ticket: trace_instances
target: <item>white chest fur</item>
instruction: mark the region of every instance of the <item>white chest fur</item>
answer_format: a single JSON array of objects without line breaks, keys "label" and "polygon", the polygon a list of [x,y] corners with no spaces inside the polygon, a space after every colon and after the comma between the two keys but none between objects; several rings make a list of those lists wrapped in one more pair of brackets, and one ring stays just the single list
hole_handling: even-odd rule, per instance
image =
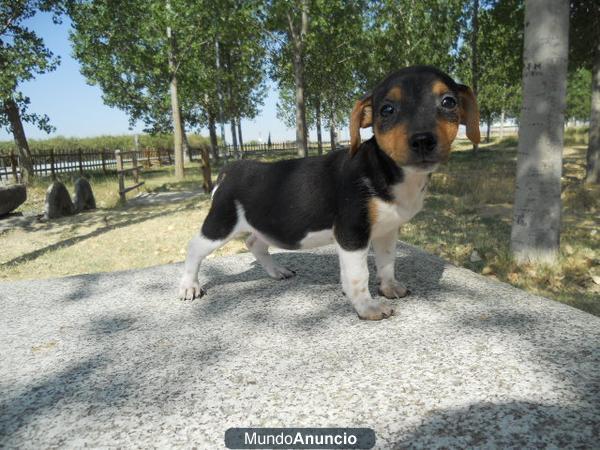
[{"label": "white chest fur", "polygon": [[371,222],[371,235],[375,237],[385,234],[397,228],[402,224],[407,222],[422,209],[429,175],[428,173],[416,172],[405,170],[403,181],[393,186],[391,190],[393,201],[385,201],[375,198],[370,201],[369,208],[369,214]]}]

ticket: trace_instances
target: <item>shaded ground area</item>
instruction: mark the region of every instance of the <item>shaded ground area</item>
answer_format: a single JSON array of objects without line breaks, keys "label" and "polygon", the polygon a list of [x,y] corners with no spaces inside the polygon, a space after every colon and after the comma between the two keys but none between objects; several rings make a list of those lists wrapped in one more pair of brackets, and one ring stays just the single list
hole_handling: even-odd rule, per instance
[{"label": "shaded ground area", "polygon": [[247,254],[207,260],[200,277],[209,295],[190,304],[174,299],[181,267],[180,263],[132,271],[0,284],[3,313],[0,317],[0,447],[177,447],[222,448],[225,429],[235,426],[334,426],[373,427],[377,437],[376,448],[541,447],[596,447],[600,439],[600,318],[522,291],[446,263],[405,244],[399,250],[397,273],[414,294],[397,302],[398,315],[381,323],[359,321],[340,291],[337,260],[331,247],[308,253],[280,253],[274,257],[299,273],[287,281],[271,281]]}]

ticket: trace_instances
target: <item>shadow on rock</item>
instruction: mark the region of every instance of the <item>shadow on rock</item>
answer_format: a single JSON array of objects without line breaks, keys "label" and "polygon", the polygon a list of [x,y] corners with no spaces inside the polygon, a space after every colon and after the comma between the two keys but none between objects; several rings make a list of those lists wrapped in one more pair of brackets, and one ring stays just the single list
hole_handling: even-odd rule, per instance
[{"label": "shadow on rock", "polygon": [[535,403],[516,401],[502,404],[484,403],[476,403],[460,409],[433,411],[416,430],[406,436],[399,438],[392,448],[399,449],[417,449],[440,448],[452,449],[473,448],[598,448],[599,436],[598,408],[573,408]]}]

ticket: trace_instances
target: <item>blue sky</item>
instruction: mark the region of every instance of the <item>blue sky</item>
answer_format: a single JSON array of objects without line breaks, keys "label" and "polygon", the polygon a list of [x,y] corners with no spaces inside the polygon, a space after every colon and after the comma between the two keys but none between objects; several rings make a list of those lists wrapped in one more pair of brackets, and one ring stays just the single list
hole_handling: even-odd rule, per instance
[{"label": "blue sky", "polygon": [[[34,80],[20,84],[20,89],[31,98],[30,111],[48,115],[56,131],[49,135],[30,125],[24,124],[26,133],[29,138],[42,138],[59,135],[80,137],[141,132],[142,127],[139,123],[130,130],[127,115],[120,110],[106,106],[101,99],[101,91],[98,87],[88,85],[79,70],[79,63],[72,58],[70,43],[68,37],[70,22],[66,18],[61,25],[53,24],[50,14],[38,14],[28,21],[28,27],[42,37],[47,47],[55,54],[61,56],[61,64],[54,72],[39,75]],[[242,120],[242,133],[245,141],[262,138],[265,142],[270,131],[273,141],[295,139],[295,131],[286,127],[276,116],[277,88],[270,82],[267,96],[260,115],[252,121]],[[13,136],[2,129],[0,133],[0,140],[10,140]],[[311,129],[310,140],[316,140],[316,132]],[[341,131],[341,138],[346,138],[348,134],[347,129]],[[229,127],[226,127],[226,137],[230,143]],[[208,135],[207,130],[201,130],[202,134]]]}]

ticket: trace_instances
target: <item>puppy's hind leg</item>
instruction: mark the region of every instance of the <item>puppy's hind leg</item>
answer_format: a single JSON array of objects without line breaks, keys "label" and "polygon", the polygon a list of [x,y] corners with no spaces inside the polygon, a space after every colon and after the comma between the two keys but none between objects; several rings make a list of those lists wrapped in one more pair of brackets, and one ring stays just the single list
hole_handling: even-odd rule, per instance
[{"label": "puppy's hind leg", "polygon": [[254,233],[253,233],[246,239],[246,245],[259,263],[272,278],[277,279],[286,279],[294,276],[295,272],[282,266],[277,265],[268,251],[269,244]]},{"label": "puppy's hind leg", "polygon": [[190,241],[184,267],[184,273],[180,283],[179,292],[179,297],[183,300],[192,300],[203,296],[205,292],[200,286],[197,278],[200,265],[203,259],[215,250],[225,244],[228,240],[212,240],[199,233]]},{"label": "puppy's hind leg", "polygon": [[210,211],[204,222],[201,232],[190,241],[184,268],[184,273],[181,280],[179,290],[179,297],[184,300],[192,300],[197,297],[201,297],[206,293],[201,288],[198,281],[198,273],[200,265],[204,258],[227,242],[237,234],[238,222],[238,214],[233,201],[213,201]]}]

